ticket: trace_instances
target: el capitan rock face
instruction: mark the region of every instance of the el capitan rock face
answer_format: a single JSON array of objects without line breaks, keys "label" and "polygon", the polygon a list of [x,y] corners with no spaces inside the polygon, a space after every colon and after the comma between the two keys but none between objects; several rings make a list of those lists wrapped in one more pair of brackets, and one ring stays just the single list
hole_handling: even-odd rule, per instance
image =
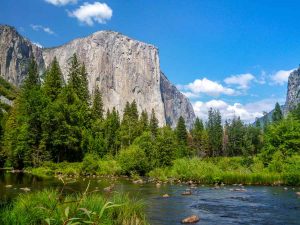
[{"label": "el capitan rock face", "polygon": [[104,106],[107,108],[115,107],[121,113],[125,106],[126,102],[136,100],[139,112],[144,109],[150,113],[152,108],[155,110],[160,125],[168,124],[174,127],[179,117],[183,116],[187,123],[189,129],[192,125],[195,117],[193,109],[188,99],[178,91],[176,87],[170,83],[166,77],[161,73],[157,47],[134,40],[117,32],[109,31],[99,31],[87,37],[75,39],[67,44],[52,48],[40,48],[21,36],[15,29],[9,26],[0,26],[0,70],[1,74],[5,79],[18,86],[20,85],[26,75],[29,61],[31,56],[35,57],[39,66],[41,73],[48,67],[54,57],[57,57],[66,81],[68,80],[67,74],[68,66],[67,61],[75,52],[80,61],[85,63],[88,74],[89,88],[91,94],[98,85],[102,91]]}]

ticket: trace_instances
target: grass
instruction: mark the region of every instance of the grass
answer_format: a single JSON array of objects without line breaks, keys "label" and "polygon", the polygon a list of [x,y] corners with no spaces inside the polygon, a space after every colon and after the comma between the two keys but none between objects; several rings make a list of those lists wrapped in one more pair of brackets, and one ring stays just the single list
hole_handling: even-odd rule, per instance
[{"label": "grass", "polygon": [[79,195],[72,195],[62,196],[59,191],[53,190],[43,190],[43,191],[27,194],[22,194],[13,201],[13,203],[0,211],[0,224],[11,225],[35,225],[46,224],[50,225],[73,224],[90,224],[121,225],[141,225],[148,224],[145,218],[143,202],[131,199],[127,195],[115,194],[112,197],[106,198],[98,193],[88,193],[86,192]]},{"label": "grass", "polygon": [[270,172],[267,167],[266,169],[256,157],[250,165],[244,165],[244,159],[240,157],[233,157],[229,158],[225,157],[213,158],[204,159],[196,158],[188,159],[184,158],[175,160],[173,166],[166,168],[157,168],[151,171],[149,177],[164,181],[171,179],[175,179],[183,181],[187,181],[191,180],[199,183],[212,184],[217,183],[234,184],[238,183],[258,185],[278,185],[282,184],[291,185],[300,185],[300,171],[292,172],[287,171],[279,172]]},{"label": "grass", "polygon": [[85,161],[81,162],[72,163],[64,162],[60,163],[46,162],[40,167],[34,168],[27,168],[26,171],[35,175],[40,176],[45,178],[54,176],[59,175],[73,176],[88,175],[111,176],[115,176],[120,175],[121,171],[121,167],[117,161],[112,159],[100,159],[95,161],[86,163]]},{"label": "grass", "polygon": [[[208,184],[220,183],[231,184],[238,183],[260,185],[300,185],[300,157],[297,155],[289,158],[285,161],[276,160],[271,162],[268,167],[265,167],[261,160],[257,157],[252,158],[234,157],[198,158],[182,158],[174,160],[173,166],[164,168],[156,168],[149,172],[147,176],[162,181],[175,180],[187,181],[192,180],[199,183]],[[42,176],[67,175],[71,175],[75,176],[86,175],[115,176],[121,175],[123,170],[120,163],[115,159],[111,158],[103,159],[88,156],[80,163],[69,163],[65,162],[56,164],[51,162],[44,163],[42,167],[30,169],[29,171],[35,175]],[[135,175],[133,170],[131,175]]]}]

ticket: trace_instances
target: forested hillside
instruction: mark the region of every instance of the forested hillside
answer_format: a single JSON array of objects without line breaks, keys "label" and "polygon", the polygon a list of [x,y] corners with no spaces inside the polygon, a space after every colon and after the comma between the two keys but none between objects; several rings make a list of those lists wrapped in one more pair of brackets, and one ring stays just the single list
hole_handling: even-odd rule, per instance
[{"label": "forested hillside", "polygon": [[[184,119],[180,117],[176,128],[172,130],[169,126],[159,127],[154,109],[149,116],[145,110],[139,115],[135,101],[127,102],[123,112],[119,112],[115,109],[104,112],[101,91],[97,88],[92,97],[89,95],[86,69],[84,64],[79,62],[75,54],[69,61],[68,84],[64,83],[59,63],[55,59],[45,73],[43,81],[39,79],[36,61],[32,60],[29,69],[28,75],[11,107],[7,106],[2,112],[2,130],[1,166],[7,167],[11,166],[16,169],[31,168],[45,168],[41,172],[46,174],[61,169],[60,165],[63,161],[65,169],[73,165],[72,173],[87,174],[99,173],[104,174],[149,175],[159,178],[177,177],[181,179],[203,179],[210,182],[221,181],[226,181],[222,174],[228,172],[239,174],[244,173],[278,174],[289,175],[290,183],[299,183],[300,121],[300,107],[293,111],[285,118],[278,104],[273,112],[272,121],[261,126],[258,121],[255,126],[243,123],[239,117],[232,118],[223,124],[220,112],[211,108],[208,113],[208,120],[204,122],[198,118],[191,130],[187,131]],[[2,80],[2,94],[12,101],[16,95],[15,89]],[[187,176],[190,172],[202,171],[202,177],[196,174]],[[211,173],[210,166],[217,168],[216,174]],[[66,162],[79,162],[67,166]],[[228,161],[221,166],[223,158]],[[214,164],[210,164],[212,160],[217,160]],[[187,168],[181,167],[186,162]]]}]

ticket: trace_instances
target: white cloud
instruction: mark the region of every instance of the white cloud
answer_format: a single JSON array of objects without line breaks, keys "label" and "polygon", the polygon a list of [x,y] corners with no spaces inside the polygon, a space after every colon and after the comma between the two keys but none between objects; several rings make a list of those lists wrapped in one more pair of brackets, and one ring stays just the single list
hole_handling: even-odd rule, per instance
[{"label": "white cloud", "polygon": [[197,79],[193,82],[188,84],[189,85],[177,85],[178,88],[183,91],[183,93],[187,96],[191,96],[196,97],[200,95],[202,93],[206,94],[210,96],[218,96],[222,94],[228,95],[232,95],[236,94],[234,90],[230,88],[225,87],[218,83],[214,81],[212,81],[206,78],[202,78],[204,79]]},{"label": "white cloud", "polygon": [[220,100],[212,100],[207,102],[197,101],[192,104],[195,112],[197,116],[207,121],[207,113],[210,108],[218,109],[222,116],[223,121],[227,119],[231,119],[235,116],[239,116],[244,122],[249,123],[254,122],[256,117],[262,117],[264,111],[268,112],[273,109],[277,101],[281,102],[284,100],[282,99],[279,100],[274,98],[268,98],[270,99],[265,99],[255,102],[249,103],[244,105],[240,103],[229,104],[224,101]]},{"label": "white cloud", "polygon": [[43,31],[49,34],[53,35],[56,33],[48,27],[43,27],[45,26],[32,24],[30,25],[33,30],[38,31],[42,30]]},{"label": "white cloud", "polygon": [[47,2],[56,6],[61,6],[69,4],[76,4],[77,2],[77,0],[44,0]]},{"label": "white cloud", "polygon": [[231,85],[238,85],[238,89],[244,89],[242,90],[248,89],[251,81],[254,80],[255,80],[255,76],[249,73],[244,74],[234,75],[233,75],[225,79],[224,80],[225,83]]},{"label": "white cloud", "polygon": [[40,48],[44,48],[43,47],[39,42],[32,42],[33,44]]},{"label": "white cloud", "polygon": [[276,73],[271,76],[272,84],[276,84],[281,85],[285,84],[288,80],[288,78],[291,72],[292,72],[296,69],[291,69],[293,70],[280,70],[276,72]]},{"label": "white cloud", "polygon": [[105,3],[96,2],[92,4],[86,2],[77,9],[72,12],[68,12],[69,17],[74,17],[78,19],[81,22],[90,26],[94,25],[94,22],[101,23],[99,24],[104,24],[109,20],[111,19],[113,11],[112,10],[109,6]]}]

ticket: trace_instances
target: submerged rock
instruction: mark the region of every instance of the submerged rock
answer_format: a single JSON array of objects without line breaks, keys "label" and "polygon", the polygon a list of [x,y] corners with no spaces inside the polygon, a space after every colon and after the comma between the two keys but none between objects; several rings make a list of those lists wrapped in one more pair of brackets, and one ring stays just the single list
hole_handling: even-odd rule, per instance
[{"label": "submerged rock", "polygon": [[196,223],[200,221],[200,218],[198,216],[194,215],[191,216],[186,218],[181,221],[181,223],[186,224]]},{"label": "submerged rock", "polygon": [[136,184],[143,184],[144,183],[142,179],[138,179],[140,180],[134,180],[133,183]]},{"label": "submerged rock", "polygon": [[183,195],[192,195],[192,193],[190,189],[185,190],[182,194]]},{"label": "submerged rock", "polygon": [[165,194],[161,197],[166,198],[168,198],[171,197],[167,194]]},{"label": "submerged rock", "polygon": [[20,188],[20,190],[22,190],[26,192],[32,191],[31,190],[31,189],[27,187],[23,187],[25,188]]}]

